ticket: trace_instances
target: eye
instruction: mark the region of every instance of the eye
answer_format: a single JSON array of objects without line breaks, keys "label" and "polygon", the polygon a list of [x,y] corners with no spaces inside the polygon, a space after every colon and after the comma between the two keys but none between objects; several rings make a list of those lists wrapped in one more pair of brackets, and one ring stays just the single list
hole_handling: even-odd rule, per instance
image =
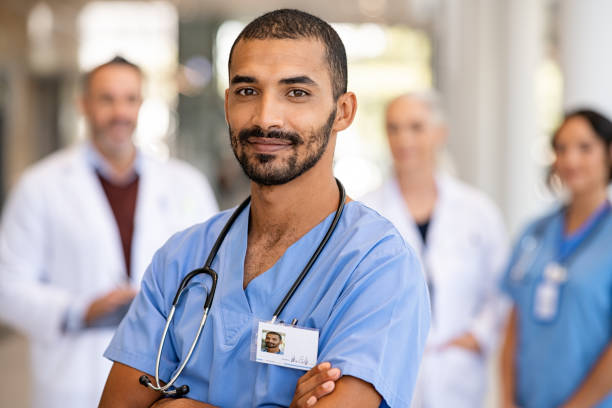
[{"label": "eye", "polygon": [[586,153],[590,152],[592,148],[591,144],[587,143],[580,143],[579,146],[580,151],[584,153]]},{"label": "eye", "polygon": [[99,98],[100,101],[104,103],[111,103],[113,102],[113,98],[111,95],[107,94],[102,94]]},{"label": "eye", "polygon": [[255,89],[247,87],[248,88],[241,88],[235,91],[237,92],[234,92],[238,95],[243,96],[252,96],[256,94],[256,93]]},{"label": "eye", "polygon": [[293,97],[299,98],[304,97],[309,95],[309,93],[302,89],[293,89],[289,91],[288,96]]},{"label": "eye", "polygon": [[413,122],[410,127],[413,132],[420,133],[424,130],[424,124],[421,122]]}]

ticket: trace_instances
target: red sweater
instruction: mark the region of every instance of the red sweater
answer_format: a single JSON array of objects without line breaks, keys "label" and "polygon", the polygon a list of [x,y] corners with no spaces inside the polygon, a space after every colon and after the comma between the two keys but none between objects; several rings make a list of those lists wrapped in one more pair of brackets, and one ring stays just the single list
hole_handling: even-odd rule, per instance
[{"label": "red sweater", "polygon": [[134,218],[139,181],[139,177],[137,175],[134,180],[127,184],[123,185],[117,185],[107,180],[98,173],[98,177],[105,193],[117,223],[121,239],[126,269],[128,276],[130,275],[131,259],[131,250],[134,225]]}]

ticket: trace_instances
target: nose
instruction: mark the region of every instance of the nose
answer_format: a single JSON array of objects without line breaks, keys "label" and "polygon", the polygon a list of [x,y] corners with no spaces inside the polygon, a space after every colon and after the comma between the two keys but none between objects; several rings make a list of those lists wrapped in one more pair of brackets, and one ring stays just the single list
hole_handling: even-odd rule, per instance
[{"label": "nose", "polygon": [[559,155],[558,159],[564,163],[564,164],[572,166],[577,165],[580,159],[580,153],[578,149],[573,147],[566,149],[566,151]]},{"label": "nose", "polygon": [[258,101],[253,120],[254,124],[265,130],[274,129],[282,129],[284,124],[283,117],[283,109],[281,103],[271,93],[261,95]]},{"label": "nose", "polygon": [[402,128],[397,129],[394,135],[393,139],[396,146],[403,148],[410,148],[414,146],[416,142],[416,133],[409,128],[405,127],[400,127]]}]

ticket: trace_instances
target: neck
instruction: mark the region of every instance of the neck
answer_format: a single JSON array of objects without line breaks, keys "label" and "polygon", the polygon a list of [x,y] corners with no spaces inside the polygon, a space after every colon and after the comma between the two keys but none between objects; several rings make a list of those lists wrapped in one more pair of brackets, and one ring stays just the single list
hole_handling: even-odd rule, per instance
[{"label": "neck", "polygon": [[417,196],[430,193],[431,191],[435,191],[436,187],[434,172],[428,169],[424,169],[419,171],[396,171],[397,179],[401,190],[403,194],[408,194],[412,196]]},{"label": "neck", "polygon": [[130,143],[129,148],[126,148],[115,151],[109,151],[109,149],[105,149],[94,141],[94,146],[110,167],[112,174],[114,180],[119,181],[125,180],[127,178],[132,174],[136,153],[136,149],[134,145]]},{"label": "neck", "polygon": [[402,196],[415,222],[419,223],[424,222],[430,218],[435,206],[438,195],[436,183],[433,170],[424,169],[419,171],[402,172],[396,171],[397,179]]},{"label": "neck", "polygon": [[607,188],[603,188],[578,194],[574,194],[570,203],[568,206],[566,215],[567,227],[567,232],[570,233],[580,227],[597,208],[603,204],[607,199]]},{"label": "neck", "polygon": [[277,186],[263,186],[253,183],[251,185],[251,215],[249,229],[249,237],[256,237],[273,232],[276,235],[281,236],[289,234],[296,238],[303,235],[336,210],[339,202],[339,191],[330,167],[329,171],[322,173],[316,167],[288,183]]}]

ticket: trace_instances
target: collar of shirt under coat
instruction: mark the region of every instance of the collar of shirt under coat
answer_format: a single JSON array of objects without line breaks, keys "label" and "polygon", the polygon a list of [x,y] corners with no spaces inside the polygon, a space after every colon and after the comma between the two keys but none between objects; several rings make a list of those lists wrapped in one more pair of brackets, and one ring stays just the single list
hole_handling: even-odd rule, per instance
[{"label": "collar of shirt under coat", "polygon": [[125,185],[130,183],[142,173],[142,154],[136,147],[134,161],[130,172],[123,180],[117,180],[117,179],[111,166],[108,162],[96,148],[91,141],[85,142],[85,155],[87,163],[106,180],[117,185]]}]

